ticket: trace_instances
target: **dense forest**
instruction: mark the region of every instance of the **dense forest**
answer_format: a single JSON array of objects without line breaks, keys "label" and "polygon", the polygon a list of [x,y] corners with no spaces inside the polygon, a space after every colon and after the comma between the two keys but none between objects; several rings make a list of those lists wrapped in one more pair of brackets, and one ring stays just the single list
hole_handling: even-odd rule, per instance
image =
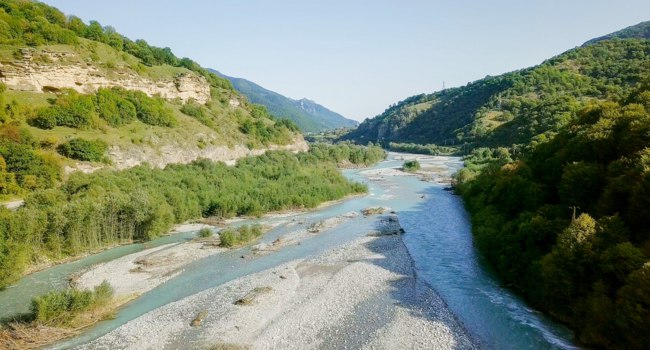
[{"label": "dense forest", "polygon": [[448,89],[431,94],[423,94],[410,97],[390,107],[381,115],[363,122],[358,128],[342,138],[364,144],[368,142],[379,142],[386,147],[390,142],[407,143],[436,144],[440,146],[460,146],[465,148],[510,146],[514,144],[527,145],[544,141],[572,122],[576,113],[587,100],[617,100],[622,98],[644,78],[650,74],[650,40],[637,37],[638,28],[647,28],[647,23],[643,23],[616,35],[616,39],[598,41],[585,46],[570,50],[537,66],[493,77],[489,76],[462,87]]},{"label": "dense forest", "polygon": [[208,216],[224,218],[240,215],[258,215],[271,211],[299,208],[312,208],[325,201],[339,199],[348,194],[366,192],[366,186],[346,180],[336,167],[336,163],[372,164],[384,158],[385,152],[378,147],[344,145],[315,145],[309,153],[269,152],[265,155],[241,159],[233,166],[203,160],[184,165],[171,165],[163,169],[140,166],[124,171],[101,170],[91,174],[75,173],[59,187],[34,191],[25,198],[25,205],[14,212],[0,206],[0,287],[5,287],[20,277],[28,265],[65,258],[111,245],[154,238],[169,231],[172,224]]},{"label": "dense forest", "polygon": [[650,342],[646,329],[650,324],[650,211],[650,152],[650,22],[646,22],[591,41],[534,67],[480,80],[463,87],[410,97],[388,108],[383,114],[368,120],[342,138],[362,143],[377,142],[393,150],[432,154],[465,154],[465,167],[456,176],[456,190],[462,196],[471,215],[475,243],[507,286],[522,294],[533,305],[575,329],[581,343],[597,348],[624,349],[645,349]]},{"label": "dense forest", "polygon": [[458,189],[471,213],[475,242],[507,284],[525,295],[533,305],[548,312],[577,330],[580,341],[597,347],[616,349],[645,349],[650,342],[647,327],[650,323],[650,150],[650,91],[648,84],[618,102],[604,101],[590,103],[579,111],[576,120],[549,141],[538,145],[533,151],[514,161],[507,149],[475,151],[467,160],[470,166],[459,174]]}]

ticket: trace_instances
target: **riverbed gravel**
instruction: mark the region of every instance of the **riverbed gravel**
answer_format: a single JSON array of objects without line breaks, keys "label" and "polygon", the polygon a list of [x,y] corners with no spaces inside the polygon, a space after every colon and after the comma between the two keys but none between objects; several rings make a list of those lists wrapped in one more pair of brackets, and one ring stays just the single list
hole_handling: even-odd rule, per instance
[{"label": "riverbed gravel", "polygon": [[[409,255],[399,234],[366,236],[311,258],[295,260],[255,274],[248,275],[156,309],[133,320],[79,349],[205,349],[234,348],[269,349],[474,349],[478,347],[436,293],[418,280]],[[389,216],[374,217],[378,222],[389,221]],[[202,316],[199,325],[194,321],[198,315]]]}]

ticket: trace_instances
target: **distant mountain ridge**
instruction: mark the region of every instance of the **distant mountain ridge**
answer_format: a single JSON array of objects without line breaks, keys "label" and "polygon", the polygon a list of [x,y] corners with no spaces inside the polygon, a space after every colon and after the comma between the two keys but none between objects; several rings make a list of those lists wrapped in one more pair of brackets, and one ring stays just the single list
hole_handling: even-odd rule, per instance
[{"label": "distant mountain ridge", "polygon": [[403,143],[434,144],[445,146],[460,145],[472,147],[526,145],[543,141],[574,120],[578,111],[591,101],[620,99],[627,95],[636,85],[647,80],[650,75],[650,42],[649,38],[650,22],[645,22],[590,41],[586,44],[549,59],[536,66],[495,76],[489,76],[463,86],[433,93],[413,96],[390,106],[382,114],[364,121],[357,128],[341,138],[361,143],[378,142],[386,146],[391,142]]},{"label": "distant mountain ridge", "polygon": [[215,70],[210,70],[220,76],[229,80],[235,89],[246,96],[253,103],[264,105],[271,114],[279,118],[286,118],[295,122],[302,131],[309,132],[316,132],[344,127],[354,127],[359,123],[343,116],[311,100],[305,98],[298,100],[291,99],[273,91],[267,89],[255,83],[245,79],[227,76]]},{"label": "distant mountain ridge", "polygon": [[650,39],[650,21],[645,21],[633,26],[627,27],[619,31],[612,33],[596,38],[590,40],[586,42],[583,46],[589,45],[597,43],[601,41],[613,39]]}]

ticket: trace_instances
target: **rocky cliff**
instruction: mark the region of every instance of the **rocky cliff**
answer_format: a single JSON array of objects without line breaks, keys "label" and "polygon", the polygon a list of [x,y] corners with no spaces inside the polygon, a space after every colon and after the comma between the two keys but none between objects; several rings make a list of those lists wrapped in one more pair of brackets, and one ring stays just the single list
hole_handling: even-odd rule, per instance
[{"label": "rocky cliff", "polygon": [[130,70],[123,69],[107,71],[91,63],[76,62],[68,58],[76,54],[72,52],[57,52],[44,50],[39,52],[38,60],[34,59],[33,50],[29,49],[21,49],[21,58],[10,61],[0,62],[0,81],[6,84],[9,90],[37,92],[55,92],[63,88],[73,89],[81,93],[94,93],[98,88],[118,86],[130,90],[139,90],[151,96],[157,94],[164,98],[171,99],[179,98],[184,101],[193,99],[200,103],[206,103],[210,97],[210,86],[205,78],[189,71],[177,75],[172,78],[156,80],[145,78]]},{"label": "rocky cliff", "polygon": [[[294,152],[303,152],[308,151],[309,147],[303,137],[298,135],[291,144],[283,145],[271,145],[267,148],[261,149],[250,149],[241,145],[236,145],[232,147],[224,146],[208,146],[204,148],[187,148],[186,145],[173,144],[163,145],[156,149],[146,145],[123,148],[118,146],[114,146],[109,149],[108,155],[115,169],[122,170],[142,164],[147,163],[154,167],[163,168],[168,164],[187,163],[200,159],[206,159],[214,161],[222,161],[229,165],[234,165],[237,159],[249,156],[261,155],[269,150],[284,150]],[[87,173],[95,171],[103,167],[93,166],[88,163],[79,163],[73,167],[67,166],[64,172],[69,173],[76,171],[81,171]]]}]

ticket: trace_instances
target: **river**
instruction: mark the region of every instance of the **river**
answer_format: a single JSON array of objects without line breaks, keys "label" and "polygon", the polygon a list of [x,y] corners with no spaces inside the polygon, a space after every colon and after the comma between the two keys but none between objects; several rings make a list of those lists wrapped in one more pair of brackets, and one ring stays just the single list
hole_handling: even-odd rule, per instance
[{"label": "river", "polygon": [[[576,349],[570,331],[527,306],[522,300],[500,285],[472,243],[471,228],[468,216],[459,197],[446,190],[442,184],[422,181],[415,176],[385,176],[360,169],[343,171],[348,178],[369,184],[369,195],[352,199],[312,212],[296,215],[295,220],[313,222],[373,206],[384,206],[396,211],[406,232],[403,239],[414,261],[418,278],[436,291],[463,326],[480,344],[489,349]],[[370,223],[361,216],[349,221],[335,229],[306,240],[302,243],[256,259],[240,259],[242,255],[249,253],[249,247],[211,256],[188,265],[180,275],[152,290],[124,307],[114,319],[101,322],[77,337],[54,345],[51,349],[65,349],[91,341],[132,320],[156,308],[246,275],[268,269],[288,261],[311,256],[353,240],[369,230]],[[96,263],[110,260],[146,248],[142,244],[115,248],[68,264],[64,264],[25,277],[15,285],[0,293],[0,316],[26,311],[32,295],[40,294],[52,286],[63,289],[69,274]],[[417,156],[424,167],[437,168],[446,172],[453,172],[462,165],[458,158]],[[395,168],[402,165],[404,154],[391,153],[388,159],[375,166],[371,170]],[[273,218],[283,222],[265,236],[262,241],[270,242],[289,230],[286,218]],[[166,237],[147,243],[147,247],[186,240],[195,234],[186,233]]]}]

